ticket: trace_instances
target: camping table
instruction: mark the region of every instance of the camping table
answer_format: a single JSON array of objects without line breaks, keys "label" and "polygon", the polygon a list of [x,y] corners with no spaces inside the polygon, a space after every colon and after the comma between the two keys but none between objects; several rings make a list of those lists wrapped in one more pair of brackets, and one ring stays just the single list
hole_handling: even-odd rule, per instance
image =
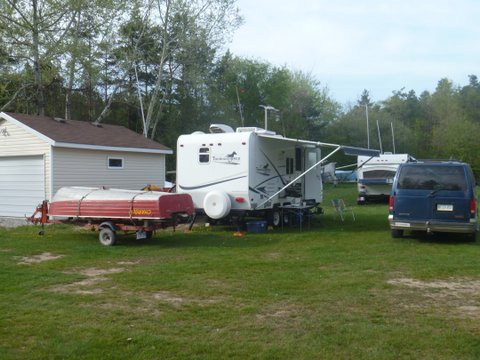
[{"label": "camping table", "polygon": [[[282,215],[282,221],[284,218],[285,213],[287,216],[292,215],[296,219],[294,220],[298,220],[300,227],[301,232],[304,219],[305,216],[307,216],[309,220],[311,218],[307,215],[310,215],[310,210],[316,206],[314,205],[309,205],[311,204],[306,205],[300,204],[296,205],[292,204],[293,205],[285,205],[281,207]],[[282,231],[283,229],[283,220],[282,222]]]}]

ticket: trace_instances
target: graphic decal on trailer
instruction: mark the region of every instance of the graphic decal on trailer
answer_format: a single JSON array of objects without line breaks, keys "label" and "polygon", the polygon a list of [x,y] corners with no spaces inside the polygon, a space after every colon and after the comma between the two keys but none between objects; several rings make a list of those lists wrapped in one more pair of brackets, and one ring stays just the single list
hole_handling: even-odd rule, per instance
[{"label": "graphic decal on trailer", "polygon": [[232,153],[221,156],[212,156],[213,161],[217,163],[219,163],[231,165],[239,165],[241,160],[240,156],[238,156],[236,151],[233,151]]}]

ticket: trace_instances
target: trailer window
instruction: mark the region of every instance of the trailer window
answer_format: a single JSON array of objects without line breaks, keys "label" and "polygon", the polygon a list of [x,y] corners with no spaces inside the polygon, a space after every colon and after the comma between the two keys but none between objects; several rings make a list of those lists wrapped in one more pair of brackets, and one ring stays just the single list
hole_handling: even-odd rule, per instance
[{"label": "trailer window", "polygon": [[396,171],[388,170],[364,170],[363,175],[364,179],[392,179],[395,177]]},{"label": "trailer window", "polygon": [[286,161],[286,174],[293,174],[294,170],[294,159],[292,158],[288,158],[287,156]]},{"label": "trailer window", "polygon": [[199,149],[199,162],[202,163],[209,163],[210,161],[210,149],[207,147],[203,147]]},{"label": "trailer window", "polygon": [[295,148],[295,170],[298,171],[302,171],[302,149],[300,148]]}]

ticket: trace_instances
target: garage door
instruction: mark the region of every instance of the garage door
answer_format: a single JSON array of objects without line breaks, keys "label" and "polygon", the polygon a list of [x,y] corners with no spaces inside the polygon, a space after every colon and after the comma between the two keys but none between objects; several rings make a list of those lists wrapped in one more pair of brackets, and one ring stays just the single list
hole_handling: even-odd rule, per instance
[{"label": "garage door", "polygon": [[45,199],[44,170],[44,163],[43,156],[22,156],[20,157],[0,157],[0,216],[20,217],[29,216],[33,213],[35,207]]}]

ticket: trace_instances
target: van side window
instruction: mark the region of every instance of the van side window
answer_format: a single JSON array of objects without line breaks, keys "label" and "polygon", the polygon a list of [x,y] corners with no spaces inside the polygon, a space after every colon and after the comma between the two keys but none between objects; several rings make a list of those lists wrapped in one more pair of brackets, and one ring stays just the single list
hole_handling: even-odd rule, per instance
[{"label": "van side window", "polygon": [[210,149],[207,147],[203,147],[199,149],[199,162],[205,164],[210,162]]}]

